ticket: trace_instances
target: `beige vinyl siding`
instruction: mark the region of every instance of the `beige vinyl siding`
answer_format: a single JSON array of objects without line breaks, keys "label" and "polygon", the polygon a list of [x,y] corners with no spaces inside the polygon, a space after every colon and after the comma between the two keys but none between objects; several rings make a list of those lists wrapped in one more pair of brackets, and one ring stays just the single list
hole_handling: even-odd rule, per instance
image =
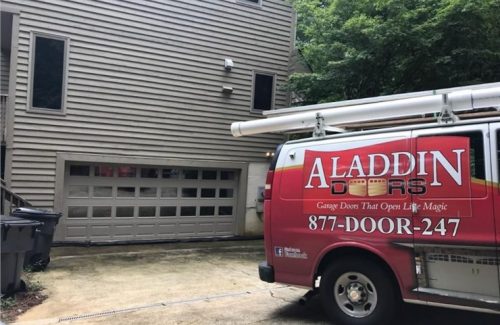
[{"label": "beige vinyl siding", "polygon": [[[1,94],[0,103],[0,143],[4,146],[6,140],[5,137],[7,110],[7,102],[9,86],[9,76],[10,56],[10,52],[1,48],[0,53],[0,96]],[[3,162],[3,158],[1,161]]]},{"label": "beige vinyl siding", "polygon": [[9,52],[5,50],[1,50],[0,53],[0,95],[8,95],[9,74],[10,58],[10,54]]},{"label": "beige vinyl siding", "polygon": [[54,199],[55,191],[54,185],[55,183],[55,168],[56,154],[55,152],[19,149],[13,157],[12,164],[12,170],[16,172],[11,177],[12,184],[16,184],[16,192],[23,197],[29,198],[34,204],[41,207],[52,208]]},{"label": "beige vinyl siding", "polygon": [[[5,0],[20,9],[19,50],[16,71],[17,76],[11,180],[12,189],[40,207],[54,207],[56,152],[66,152],[175,159],[193,159],[223,161],[266,162],[265,152],[273,150],[282,140],[282,136],[269,134],[234,139],[230,133],[230,124],[235,121],[256,119],[262,115],[250,114],[253,71],[261,71],[276,74],[275,108],[287,107],[288,95],[281,89],[287,79],[293,17],[290,4],[282,0],[264,0],[261,7],[243,5],[236,0],[125,1],[111,0],[87,1],[61,0],[22,1]],[[27,112],[29,79],[30,43],[33,31],[69,38],[69,62],[66,110],[64,115]],[[231,73],[223,69],[224,58],[231,58],[235,65]],[[229,96],[222,93],[222,85],[233,87],[233,93]]]}]

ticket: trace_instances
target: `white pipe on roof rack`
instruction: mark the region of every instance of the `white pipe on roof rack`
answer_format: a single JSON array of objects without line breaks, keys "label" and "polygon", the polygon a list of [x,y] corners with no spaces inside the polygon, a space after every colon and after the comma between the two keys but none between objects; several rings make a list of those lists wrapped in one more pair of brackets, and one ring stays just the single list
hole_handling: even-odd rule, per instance
[{"label": "white pipe on roof rack", "polygon": [[484,89],[463,90],[447,93],[447,103],[444,103],[444,95],[434,95],[358,105],[308,111],[306,112],[257,120],[231,123],[231,131],[234,137],[272,132],[288,131],[313,128],[317,122],[317,112],[323,117],[325,125],[331,126],[352,123],[401,118],[442,112],[443,106],[447,104],[453,112],[465,111],[473,109],[491,107],[500,107],[500,87]]},{"label": "white pipe on roof rack", "polygon": [[272,117],[293,114],[314,110],[315,111],[322,109],[349,106],[355,106],[363,104],[368,104],[378,102],[385,102],[403,99],[421,97],[433,95],[450,94],[448,93],[466,90],[474,90],[500,87],[500,82],[495,82],[493,83],[489,83],[457,87],[422,91],[379,96],[366,98],[346,100],[334,102],[292,107],[276,109],[261,112],[265,117]]}]

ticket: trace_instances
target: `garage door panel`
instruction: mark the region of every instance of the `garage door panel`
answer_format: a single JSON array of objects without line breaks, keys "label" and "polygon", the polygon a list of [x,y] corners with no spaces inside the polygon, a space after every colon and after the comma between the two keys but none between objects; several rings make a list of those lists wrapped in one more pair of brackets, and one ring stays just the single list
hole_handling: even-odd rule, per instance
[{"label": "garage door panel", "polygon": [[68,206],[65,210],[64,216],[68,219],[72,221],[84,220],[89,218],[89,207],[85,206],[85,202],[80,202],[74,203],[72,202],[71,206]]},{"label": "garage door panel", "polygon": [[66,237],[75,240],[85,240],[88,232],[87,230],[87,226],[80,226],[77,225],[73,226],[68,226],[66,229]]},{"label": "garage door panel", "polygon": [[196,224],[194,223],[185,223],[181,222],[178,226],[178,234],[179,234],[181,238],[183,234],[184,235],[195,236],[196,234],[197,233],[193,230],[196,228]]},{"label": "garage door panel", "polygon": [[114,237],[117,237],[128,238],[132,236],[133,236],[135,227],[132,225],[115,225],[113,230]]},{"label": "garage door panel", "polygon": [[94,219],[107,220],[111,220],[112,216],[113,216],[112,211],[113,213],[113,207],[109,205],[109,201],[105,203],[101,203],[100,205],[95,205],[91,207],[91,213],[90,218]]},{"label": "garage door panel", "polygon": [[136,228],[136,235],[141,237],[148,236],[154,238],[156,233],[156,227],[153,223],[153,225],[149,224],[138,224]]},{"label": "garage door panel", "polygon": [[216,230],[217,233],[221,233],[228,234],[233,232],[234,230],[234,226],[233,224],[228,222],[229,223],[217,223]]},{"label": "garage door panel", "polygon": [[211,222],[212,223],[199,223],[199,228],[198,226],[199,232],[198,230],[199,234],[209,234],[207,233],[215,234],[215,224]]},{"label": "garage door panel", "polygon": [[175,235],[177,232],[177,225],[175,224],[159,224],[157,230],[158,228],[158,235],[161,236],[175,236]]},{"label": "garage door panel", "polygon": [[111,232],[112,227],[107,225],[94,225],[90,226],[90,232],[91,232],[93,236],[106,237],[108,237]]},{"label": "garage door panel", "polygon": [[162,202],[160,206],[159,207],[159,218],[160,220],[164,219],[167,220],[172,219],[176,219],[178,213],[178,209],[175,202]]},{"label": "garage door panel", "polygon": [[65,178],[65,219],[63,224],[66,228],[66,240],[77,238],[88,240],[107,240],[161,239],[178,238],[206,237],[234,235],[236,231],[237,192],[239,181],[239,171],[227,169],[183,167],[98,164],[80,163],[68,163]]}]

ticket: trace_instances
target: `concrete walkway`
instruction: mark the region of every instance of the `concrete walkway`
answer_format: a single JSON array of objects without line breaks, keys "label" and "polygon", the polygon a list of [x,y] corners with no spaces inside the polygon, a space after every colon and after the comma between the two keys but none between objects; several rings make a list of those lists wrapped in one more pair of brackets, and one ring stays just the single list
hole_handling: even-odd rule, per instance
[{"label": "concrete walkway", "polygon": [[[52,260],[45,272],[37,273],[34,278],[44,286],[48,299],[19,317],[17,323],[26,324],[202,324],[325,324],[329,323],[316,296],[305,306],[300,306],[297,301],[307,290],[279,284],[269,284],[258,280],[257,264],[264,259],[263,241],[233,241],[197,243],[94,247],[54,247],[51,253]],[[420,306],[404,305],[403,312],[398,324],[420,325],[463,324],[479,323],[483,325],[500,323],[496,316]]]}]

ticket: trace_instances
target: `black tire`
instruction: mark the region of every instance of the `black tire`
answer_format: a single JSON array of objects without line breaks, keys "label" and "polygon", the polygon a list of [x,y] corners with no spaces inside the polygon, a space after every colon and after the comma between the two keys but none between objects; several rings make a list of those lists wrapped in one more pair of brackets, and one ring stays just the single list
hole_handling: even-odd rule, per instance
[{"label": "black tire", "polygon": [[[373,261],[364,257],[345,258],[334,261],[326,270],[322,276],[320,286],[320,297],[324,310],[335,324],[365,325],[378,324],[390,324],[395,316],[400,300],[390,275],[386,270]],[[348,292],[351,296],[347,296]]]}]

